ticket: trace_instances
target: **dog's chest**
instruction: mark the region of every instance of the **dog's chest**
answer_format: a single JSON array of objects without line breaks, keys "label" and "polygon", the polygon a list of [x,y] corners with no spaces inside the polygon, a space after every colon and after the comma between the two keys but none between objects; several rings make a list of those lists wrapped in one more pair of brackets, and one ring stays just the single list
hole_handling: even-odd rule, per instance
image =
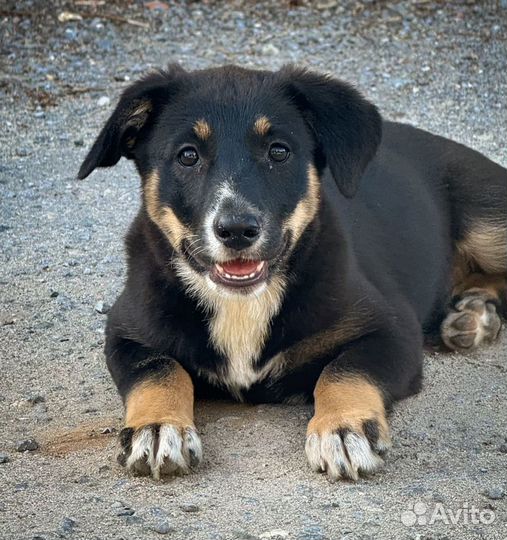
[{"label": "dog's chest", "polygon": [[273,361],[269,362],[260,369],[256,366],[271,328],[271,320],[279,308],[279,302],[273,302],[273,297],[268,297],[263,296],[248,299],[236,298],[226,298],[221,302],[216,304],[214,311],[209,320],[209,331],[211,344],[225,359],[225,366],[213,377],[216,381],[225,386],[239,398],[241,391],[248,388],[266,376],[273,367]]}]

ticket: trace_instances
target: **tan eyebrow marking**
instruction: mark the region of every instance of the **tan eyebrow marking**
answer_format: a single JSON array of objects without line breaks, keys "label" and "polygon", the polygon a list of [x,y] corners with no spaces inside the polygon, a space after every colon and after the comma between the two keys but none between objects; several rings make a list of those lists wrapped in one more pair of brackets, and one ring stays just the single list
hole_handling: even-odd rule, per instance
[{"label": "tan eyebrow marking", "polygon": [[204,141],[208,139],[210,136],[212,131],[210,125],[203,119],[199,119],[201,120],[196,121],[193,127],[193,130],[195,134],[196,134],[198,138]]},{"label": "tan eyebrow marking", "polygon": [[271,127],[271,123],[267,117],[263,115],[257,118],[254,124],[254,130],[258,135],[263,136],[267,134]]}]

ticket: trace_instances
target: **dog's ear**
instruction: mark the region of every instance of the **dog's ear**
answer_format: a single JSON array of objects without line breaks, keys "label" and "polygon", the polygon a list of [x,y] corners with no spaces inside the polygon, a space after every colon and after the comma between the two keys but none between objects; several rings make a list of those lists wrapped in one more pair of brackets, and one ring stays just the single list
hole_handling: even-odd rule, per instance
[{"label": "dog's ear", "polygon": [[342,194],[347,197],[353,197],[357,190],[360,179],[367,165],[375,154],[381,138],[382,121],[378,110],[350,85],[326,75],[314,73],[305,69],[288,66],[281,69],[279,74],[282,78],[282,83],[291,100],[295,103],[314,135],[316,142],[316,161],[319,166],[328,166]]},{"label": "dog's ear", "polygon": [[96,167],[109,167],[115,165],[122,156],[131,159],[135,156],[135,150],[136,144],[145,133],[150,129],[163,106],[168,103],[180,88],[182,79],[186,73],[178,64],[168,66],[167,70],[154,72],[149,74],[126,89],[123,93],[115,109],[98,136],[78,172],[78,179],[85,179]]}]

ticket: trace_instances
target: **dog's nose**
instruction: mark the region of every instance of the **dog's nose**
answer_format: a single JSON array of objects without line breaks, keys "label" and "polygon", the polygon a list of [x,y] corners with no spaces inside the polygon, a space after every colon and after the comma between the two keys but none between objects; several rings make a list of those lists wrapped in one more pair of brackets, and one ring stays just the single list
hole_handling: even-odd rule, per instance
[{"label": "dog's nose", "polygon": [[261,227],[258,219],[253,214],[241,214],[237,215],[231,214],[226,214],[216,217],[214,224],[214,232],[217,238],[227,247],[237,250],[241,250],[250,247],[258,238],[261,231]]}]

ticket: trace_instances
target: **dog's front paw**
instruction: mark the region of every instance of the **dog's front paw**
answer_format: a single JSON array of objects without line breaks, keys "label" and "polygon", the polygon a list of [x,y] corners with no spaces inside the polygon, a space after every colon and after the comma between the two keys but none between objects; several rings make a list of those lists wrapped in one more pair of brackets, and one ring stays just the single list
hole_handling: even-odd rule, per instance
[{"label": "dog's front paw", "polygon": [[180,427],[174,424],[165,423],[161,424],[152,424],[136,429],[126,427],[120,433],[121,450],[117,460],[134,474],[146,476],[151,475],[154,479],[158,479],[162,476],[186,474],[198,465],[202,458],[202,448],[199,436],[193,426]]},{"label": "dog's front paw", "polygon": [[380,420],[374,419],[363,419],[350,416],[328,414],[320,417],[314,416],[309,423],[305,448],[309,463],[313,470],[327,473],[330,480],[347,479],[357,480],[361,474],[371,474],[383,466],[382,456],[391,446],[388,426],[384,418]]}]

